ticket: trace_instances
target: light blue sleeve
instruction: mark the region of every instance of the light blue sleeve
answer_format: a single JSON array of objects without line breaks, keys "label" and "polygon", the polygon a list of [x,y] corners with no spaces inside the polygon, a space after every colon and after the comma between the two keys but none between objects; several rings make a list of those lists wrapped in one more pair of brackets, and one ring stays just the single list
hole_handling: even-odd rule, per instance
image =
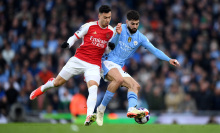
[{"label": "light blue sleeve", "polygon": [[172,58],[170,58],[160,50],[153,46],[149,40],[148,41],[147,37],[143,36],[142,39],[142,46],[146,48],[148,50],[158,58],[162,60],[168,61]]},{"label": "light blue sleeve", "polygon": [[114,34],[112,40],[110,42],[115,44],[116,45],[117,45],[120,37],[120,33],[119,35],[116,31],[116,27],[114,27]]}]

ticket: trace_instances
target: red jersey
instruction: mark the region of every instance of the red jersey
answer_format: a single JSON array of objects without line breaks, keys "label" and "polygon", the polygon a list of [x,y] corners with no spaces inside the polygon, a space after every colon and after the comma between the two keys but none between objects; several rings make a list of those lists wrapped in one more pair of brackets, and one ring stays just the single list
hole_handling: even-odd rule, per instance
[{"label": "red jersey", "polygon": [[101,67],[101,58],[103,54],[105,51],[105,49],[107,46],[108,41],[112,38],[114,33],[114,29],[109,25],[109,26],[105,28],[101,28],[97,21],[93,21],[95,22],[90,22],[85,24],[77,31],[76,31],[74,35],[79,39],[80,38],[84,39],[83,40],[83,41],[79,48],[78,47],[74,56],[80,59],[89,63],[97,65]]}]

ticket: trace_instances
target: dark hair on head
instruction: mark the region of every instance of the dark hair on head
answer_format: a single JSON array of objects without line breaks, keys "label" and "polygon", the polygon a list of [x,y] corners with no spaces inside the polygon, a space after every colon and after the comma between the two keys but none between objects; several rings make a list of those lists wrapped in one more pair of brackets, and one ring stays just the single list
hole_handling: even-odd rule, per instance
[{"label": "dark hair on head", "polygon": [[107,5],[102,5],[99,9],[99,13],[109,13],[111,10],[111,8]]},{"label": "dark hair on head", "polygon": [[132,20],[139,20],[140,15],[139,14],[138,12],[134,10],[131,10],[127,12],[127,18],[129,21]]}]

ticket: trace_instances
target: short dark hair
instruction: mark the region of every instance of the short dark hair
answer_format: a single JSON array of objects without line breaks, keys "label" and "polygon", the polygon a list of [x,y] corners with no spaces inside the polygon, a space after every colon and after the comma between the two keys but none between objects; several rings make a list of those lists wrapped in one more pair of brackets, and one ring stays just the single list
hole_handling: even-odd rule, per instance
[{"label": "short dark hair", "polygon": [[111,8],[107,5],[102,5],[99,9],[99,13],[109,13],[111,10]]},{"label": "short dark hair", "polygon": [[139,20],[139,18],[140,16],[138,12],[134,10],[131,10],[127,12],[127,19],[130,20]]}]

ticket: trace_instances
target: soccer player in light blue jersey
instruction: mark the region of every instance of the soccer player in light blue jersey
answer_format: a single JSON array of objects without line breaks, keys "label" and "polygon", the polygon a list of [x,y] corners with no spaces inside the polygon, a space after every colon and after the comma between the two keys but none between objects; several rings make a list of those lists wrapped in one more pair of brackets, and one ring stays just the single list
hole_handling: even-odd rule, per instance
[{"label": "soccer player in light blue jersey", "polygon": [[127,117],[131,118],[136,117],[141,117],[145,116],[148,112],[144,112],[137,109],[136,108],[138,96],[137,98],[138,91],[140,90],[140,85],[127,73],[122,70],[122,68],[124,65],[126,60],[131,57],[136,50],[141,46],[143,46],[144,47],[158,58],[162,60],[168,61],[171,65],[178,66],[180,65],[176,59],[172,59],[170,58],[161,51],[153,46],[146,36],[145,36],[137,30],[139,25],[139,13],[136,11],[132,10],[127,13],[127,17],[126,24],[122,24],[121,26],[120,22],[116,27],[115,26],[116,30],[122,28],[122,29],[121,33],[116,33],[113,38],[111,42],[115,44],[115,48],[108,55],[104,55],[102,59],[102,64],[103,74],[104,78],[112,82],[108,85],[108,86],[107,90],[101,103],[97,108],[97,120],[96,120],[98,125],[101,126],[103,125],[103,120],[104,112],[106,108],[107,105],[114,95],[117,89],[121,86],[128,88],[127,99],[128,97],[128,108]]}]

